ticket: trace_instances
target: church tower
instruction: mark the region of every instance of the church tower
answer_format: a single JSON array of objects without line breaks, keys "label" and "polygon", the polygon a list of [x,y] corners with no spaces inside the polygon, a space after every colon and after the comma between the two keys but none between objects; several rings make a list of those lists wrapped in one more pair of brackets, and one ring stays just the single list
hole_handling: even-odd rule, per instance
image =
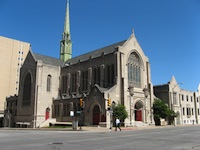
[{"label": "church tower", "polygon": [[66,61],[69,59],[71,59],[72,55],[72,45],[70,31],[70,25],[69,10],[69,0],[67,0],[66,12],[65,21],[64,27],[64,31],[62,35],[62,40],[60,42],[60,59],[65,62]]}]

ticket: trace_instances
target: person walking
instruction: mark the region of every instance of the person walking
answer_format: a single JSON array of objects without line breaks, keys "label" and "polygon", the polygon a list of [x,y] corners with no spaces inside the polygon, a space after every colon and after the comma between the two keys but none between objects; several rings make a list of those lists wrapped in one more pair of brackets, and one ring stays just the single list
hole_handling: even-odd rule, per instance
[{"label": "person walking", "polygon": [[119,128],[121,132],[120,123],[120,122],[119,118],[116,118],[115,124],[116,123],[115,130],[116,132],[118,127]]}]

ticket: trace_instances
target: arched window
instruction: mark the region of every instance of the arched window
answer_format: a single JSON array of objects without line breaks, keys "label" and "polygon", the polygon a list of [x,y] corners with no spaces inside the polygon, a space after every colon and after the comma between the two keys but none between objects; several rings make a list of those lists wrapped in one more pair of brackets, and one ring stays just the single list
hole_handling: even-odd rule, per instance
[{"label": "arched window", "polygon": [[47,78],[47,91],[50,92],[51,90],[51,75],[48,75]]},{"label": "arched window", "polygon": [[23,92],[23,99],[22,104],[25,105],[30,105],[31,97],[31,76],[29,72],[25,77],[24,79]]},{"label": "arched window", "polygon": [[131,84],[135,87],[141,87],[141,62],[139,56],[135,53],[131,53],[128,59],[128,82],[129,86]]}]

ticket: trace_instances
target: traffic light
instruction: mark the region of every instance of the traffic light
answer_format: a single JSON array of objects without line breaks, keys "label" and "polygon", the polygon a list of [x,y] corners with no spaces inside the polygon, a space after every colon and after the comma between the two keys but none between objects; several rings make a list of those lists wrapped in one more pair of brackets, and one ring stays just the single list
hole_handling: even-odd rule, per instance
[{"label": "traffic light", "polygon": [[81,97],[80,102],[80,107],[82,107],[83,109],[84,105],[84,101]]},{"label": "traffic light", "polygon": [[83,99],[81,97],[80,102],[80,107],[83,107]]},{"label": "traffic light", "polygon": [[111,99],[109,97],[107,103],[108,107],[112,106],[111,105]]}]

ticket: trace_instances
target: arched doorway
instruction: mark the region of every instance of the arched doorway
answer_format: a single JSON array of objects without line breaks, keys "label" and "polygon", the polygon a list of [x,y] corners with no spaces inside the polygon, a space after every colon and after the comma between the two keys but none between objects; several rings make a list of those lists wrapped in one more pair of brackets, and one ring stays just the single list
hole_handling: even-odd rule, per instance
[{"label": "arched doorway", "polygon": [[142,111],[143,109],[142,110],[143,106],[142,102],[137,102],[135,105],[135,121],[142,121],[143,119]]},{"label": "arched doorway", "polygon": [[93,109],[93,125],[99,125],[100,119],[100,109],[98,105],[95,105]]},{"label": "arched doorway", "polygon": [[50,115],[50,108],[48,108],[50,107],[46,108],[45,116],[45,120],[49,119]]}]

